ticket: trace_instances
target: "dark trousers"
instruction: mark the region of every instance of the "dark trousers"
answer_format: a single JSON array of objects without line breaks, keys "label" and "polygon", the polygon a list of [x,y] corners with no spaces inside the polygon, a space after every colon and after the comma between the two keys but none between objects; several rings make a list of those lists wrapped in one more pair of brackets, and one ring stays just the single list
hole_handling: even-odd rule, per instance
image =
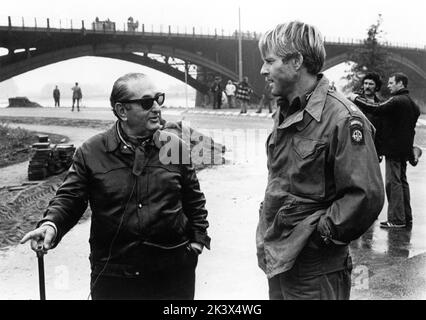
[{"label": "dark trousers", "polygon": [[[91,295],[93,300],[193,300],[195,289],[195,271],[198,260],[198,255],[192,251],[188,251],[185,246],[176,249],[168,250],[156,248],[150,248],[140,257],[135,262],[126,261],[126,265],[116,265],[110,264],[106,269],[100,265],[92,271],[91,280]],[[99,277],[99,270],[104,270]]]},{"label": "dark trousers", "polygon": [[56,98],[54,99],[55,103],[55,108],[56,106],[60,107],[60,99],[58,98]]},{"label": "dark trousers", "polygon": [[229,96],[227,96],[228,106],[230,108],[235,108],[235,96],[231,95]]},{"label": "dark trousers", "polygon": [[385,184],[388,203],[388,221],[397,224],[404,224],[412,222],[412,212],[410,204],[410,192],[406,174],[407,164],[404,159],[393,159],[386,157],[386,182]]},{"label": "dark trousers", "polygon": [[75,101],[76,103],[78,112],[79,110],[79,103],[80,99],[76,98],[73,98],[72,101],[72,112],[74,109]]},{"label": "dark trousers", "polygon": [[297,259],[294,265],[290,270],[277,275],[268,280],[270,300],[349,300],[350,295],[352,263],[351,259],[346,247],[328,250],[324,249],[319,250],[307,248],[304,249]]},{"label": "dark trousers", "polygon": [[240,105],[241,110],[240,113],[247,113],[248,101],[246,100],[239,99],[238,101]]},{"label": "dark trousers", "polygon": [[213,94],[213,109],[221,109],[222,99],[222,94],[220,91],[220,94],[216,93]]}]

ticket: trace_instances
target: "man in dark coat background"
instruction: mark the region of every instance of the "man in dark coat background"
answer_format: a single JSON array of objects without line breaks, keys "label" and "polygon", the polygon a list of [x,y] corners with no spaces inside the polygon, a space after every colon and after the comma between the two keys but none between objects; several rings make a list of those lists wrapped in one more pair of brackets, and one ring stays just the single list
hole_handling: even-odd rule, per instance
[{"label": "man in dark coat background", "polygon": [[361,109],[374,115],[380,116],[383,120],[383,138],[382,151],[386,160],[386,191],[388,202],[388,220],[380,223],[382,228],[396,228],[411,227],[413,218],[410,202],[410,192],[406,174],[407,167],[407,163],[413,156],[413,145],[415,133],[415,127],[420,114],[419,108],[409,95],[408,87],[408,77],[402,73],[394,73],[389,78],[387,86],[392,96],[391,98],[381,103],[372,103],[359,96],[354,95],[350,96]]}]

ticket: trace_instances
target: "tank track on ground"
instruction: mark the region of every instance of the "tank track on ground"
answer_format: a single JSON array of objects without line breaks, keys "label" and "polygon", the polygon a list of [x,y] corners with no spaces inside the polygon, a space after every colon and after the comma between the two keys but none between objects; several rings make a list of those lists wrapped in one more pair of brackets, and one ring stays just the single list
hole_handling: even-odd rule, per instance
[{"label": "tank track on ground", "polygon": [[75,151],[75,148],[73,144],[51,144],[47,135],[39,135],[39,142],[32,145],[33,153],[28,168],[28,178],[30,181],[37,180],[42,180],[50,176],[59,174],[68,169],[71,165],[73,155]]}]

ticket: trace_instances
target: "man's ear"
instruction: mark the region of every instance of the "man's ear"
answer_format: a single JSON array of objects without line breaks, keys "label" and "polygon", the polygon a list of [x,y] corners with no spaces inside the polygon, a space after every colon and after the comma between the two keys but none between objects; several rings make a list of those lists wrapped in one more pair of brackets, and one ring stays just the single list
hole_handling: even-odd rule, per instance
[{"label": "man's ear", "polygon": [[127,110],[123,104],[119,102],[117,102],[114,107],[116,114],[120,119],[120,120],[125,121],[127,120]]},{"label": "man's ear", "polygon": [[298,70],[302,67],[303,63],[303,58],[302,54],[299,53],[292,59],[293,63],[293,64],[296,70]]}]

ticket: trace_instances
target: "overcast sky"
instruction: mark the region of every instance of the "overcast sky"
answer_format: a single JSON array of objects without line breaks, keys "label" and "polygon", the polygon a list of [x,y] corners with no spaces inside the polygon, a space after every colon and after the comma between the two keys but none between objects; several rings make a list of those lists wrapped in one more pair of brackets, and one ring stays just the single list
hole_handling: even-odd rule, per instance
[{"label": "overcast sky", "polygon": [[[167,25],[179,26],[179,30],[184,30],[185,25],[190,31],[193,25],[199,30],[214,32],[214,28],[230,31],[238,28],[238,10],[240,6],[242,30],[263,32],[281,22],[297,19],[316,25],[326,38],[351,38],[360,39],[365,38],[366,31],[371,24],[375,23],[379,13],[383,18],[382,28],[385,32],[384,39],[391,42],[426,45],[426,35],[425,2],[420,0],[391,1],[387,0],[356,0],[352,1],[332,0],[317,1],[311,0],[298,1],[290,0],[245,1],[233,0],[149,0],[123,0],[117,1],[95,0],[70,0],[66,1],[54,0],[10,0],[1,2],[0,24],[7,24],[7,16],[11,16],[14,22],[19,23],[23,16],[26,24],[33,23],[34,17],[39,21],[44,21],[48,17],[52,20],[52,24],[58,25],[60,19],[63,26],[69,24],[72,18],[74,26],[84,19],[88,23],[92,22],[96,16],[103,20],[108,18],[116,22],[118,27],[122,26],[130,15],[150,29],[152,25],[157,26],[163,25],[165,31]],[[15,83],[20,87],[36,89],[42,86],[44,80],[50,82],[78,81],[106,81],[126,72],[135,70],[136,66],[127,62],[104,60],[97,58],[81,58],[76,60],[63,62],[36,70],[14,78]],[[137,67],[164,81],[172,81],[168,77],[142,67]],[[48,81],[52,74],[56,77],[52,81]]]}]

